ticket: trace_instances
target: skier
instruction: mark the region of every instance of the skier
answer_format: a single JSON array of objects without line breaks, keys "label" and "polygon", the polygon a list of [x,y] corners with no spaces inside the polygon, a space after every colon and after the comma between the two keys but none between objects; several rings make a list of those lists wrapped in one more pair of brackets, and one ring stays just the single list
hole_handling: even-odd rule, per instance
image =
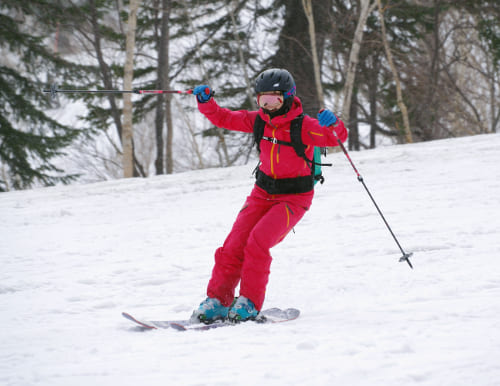
[{"label": "skier", "polygon": [[[314,193],[313,164],[298,156],[293,147],[283,145],[291,142],[290,127],[292,120],[303,113],[301,102],[296,95],[296,86],[292,76],[286,69],[269,69],[259,74],[255,82],[255,89],[259,111],[234,111],[221,107],[215,102],[211,88],[206,85],[195,86],[193,93],[197,98],[199,110],[216,126],[230,130],[252,133],[257,116],[265,120],[264,135],[260,144],[260,164],[256,173],[257,180],[254,187],[239,213],[233,226],[222,247],[215,251],[215,263],[207,290],[207,297],[192,314],[191,321],[209,323],[222,319],[228,319],[235,322],[255,319],[262,307],[272,259],[270,249],[282,241],[309,209]],[[306,148],[305,153],[307,159],[313,160],[314,147],[338,146],[333,130],[343,143],[347,138],[347,131],[342,121],[330,110],[322,110],[316,119],[305,115],[302,122],[301,139]],[[234,302],[234,292],[240,282],[240,295]]]}]

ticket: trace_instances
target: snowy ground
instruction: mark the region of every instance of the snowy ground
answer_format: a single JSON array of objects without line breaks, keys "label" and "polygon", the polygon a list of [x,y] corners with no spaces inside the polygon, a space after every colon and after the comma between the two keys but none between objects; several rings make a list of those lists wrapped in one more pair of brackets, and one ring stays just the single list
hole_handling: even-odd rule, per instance
[{"label": "snowy ground", "polygon": [[399,262],[400,252],[342,153],[329,156],[335,167],[325,170],[327,182],[317,190],[313,208],[283,243],[272,250],[274,258],[265,306],[296,307],[303,311],[299,320],[279,325],[244,325],[202,332],[152,331],[141,333],[119,314],[124,310],[146,319],[183,319],[203,298],[215,251],[224,238],[252,185],[251,166],[201,171],[147,179],[139,179],[0,194],[0,384],[5,385],[323,385],[500,385],[500,134],[412,145],[394,146],[351,155],[405,250],[413,253],[414,270]]}]

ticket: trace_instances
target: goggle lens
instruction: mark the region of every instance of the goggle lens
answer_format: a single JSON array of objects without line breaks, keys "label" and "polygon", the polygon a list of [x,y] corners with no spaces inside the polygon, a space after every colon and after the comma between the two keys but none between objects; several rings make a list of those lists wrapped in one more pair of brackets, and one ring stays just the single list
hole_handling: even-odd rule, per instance
[{"label": "goggle lens", "polygon": [[278,108],[282,105],[283,101],[283,99],[282,95],[274,94],[262,94],[257,96],[257,101],[259,105],[259,106],[267,110],[272,110]]}]

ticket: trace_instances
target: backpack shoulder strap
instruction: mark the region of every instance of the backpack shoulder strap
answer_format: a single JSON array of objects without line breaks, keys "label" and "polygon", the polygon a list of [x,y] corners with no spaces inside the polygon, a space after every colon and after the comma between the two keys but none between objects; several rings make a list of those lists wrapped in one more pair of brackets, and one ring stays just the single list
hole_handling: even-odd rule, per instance
[{"label": "backpack shoulder strap", "polygon": [[291,142],[293,147],[295,151],[298,156],[304,159],[308,162],[312,162],[306,157],[305,152],[306,147],[302,140],[302,123],[304,118],[304,114],[302,114],[297,117],[293,119],[290,125],[290,132]]},{"label": "backpack shoulder strap", "polygon": [[290,129],[291,143],[297,155],[302,158],[314,168],[314,165],[323,166],[333,166],[329,162],[324,164],[320,162],[321,158],[320,157],[311,159],[307,158],[305,151],[307,147],[302,140],[302,123],[304,118],[304,114],[301,115],[292,120]]},{"label": "backpack shoulder strap", "polygon": [[260,143],[263,137],[265,125],[265,121],[257,114],[254,124],[253,131],[254,138],[254,142],[259,153],[260,153]]}]

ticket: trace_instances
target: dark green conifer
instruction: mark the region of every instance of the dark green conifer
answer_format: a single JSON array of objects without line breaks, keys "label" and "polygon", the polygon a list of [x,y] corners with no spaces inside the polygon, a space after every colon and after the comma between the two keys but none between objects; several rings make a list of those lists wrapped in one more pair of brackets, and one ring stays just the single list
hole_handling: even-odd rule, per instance
[{"label": "dark green conifer", "polygon": [[57,68],[64,68],[66,64],[48,51],[42,41],[42,37],[36,34],[36,21],[43,17],[44,1],[21,2],[13,0],[4,0],[0,5],[0,47],[2,54],[0,61],[0,191],[29,188],[37,184],[49,186],[59,182],[66,183],[72,180],[77,176],[65,174],[63,169],[55,164],[55,159],[64,154],[64,149],[78,136],[78,131],[62,124],[51,118],[46,112],[50,107],[50,98],[42,92],[44,74],[55,72]]}]

